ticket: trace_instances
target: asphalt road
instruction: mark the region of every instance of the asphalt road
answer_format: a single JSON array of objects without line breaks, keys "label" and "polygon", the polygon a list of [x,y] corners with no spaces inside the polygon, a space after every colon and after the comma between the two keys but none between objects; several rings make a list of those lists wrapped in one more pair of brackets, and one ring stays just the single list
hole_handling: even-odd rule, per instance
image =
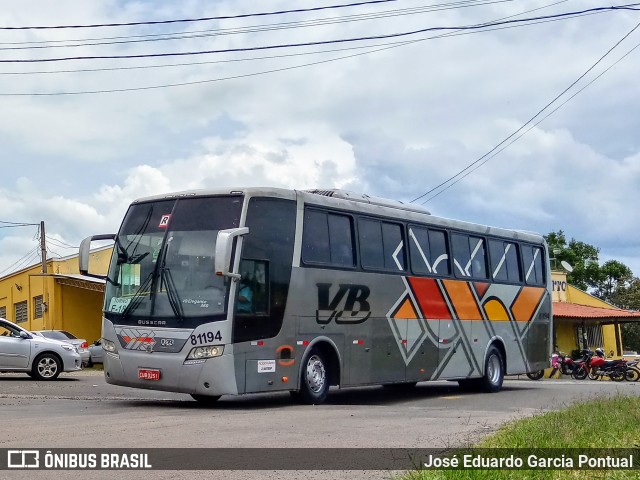
[{"label": "asphalt road", "polygon": [[[305,406],[294,403],[288,394],[249,395],[240,397],[224,397],[213,407],[202,406],[186,395],[125,388],[107,385],[100,371],[89,370],[73,374],[63,374],[56,382],[38,382],[19,374],[0,374],[0,448],[26,448],[257,447],[325,447],[446,448],[469,445],[508,421],[552,409],[557,409],[576,401],[615,394],[640,395],[640,383],[620,383],[587,381],[508,379],[499,394],[479,394],[462,392],[453,382],[422,383],[410,392],[374,387],[332,391],[326,403],[319,406]],[[55,473],[61,479],[161,479],[248,478],[245,471],[216,471],[90,472],[64,471]],[[315,471],[309,472],[253,471],[250,478],[314,478],[390,478],[389,472],[374,471],[364,472]],[[0,476],[11,479],[49,479],[51,471],[9,472],[4,471]]]}]

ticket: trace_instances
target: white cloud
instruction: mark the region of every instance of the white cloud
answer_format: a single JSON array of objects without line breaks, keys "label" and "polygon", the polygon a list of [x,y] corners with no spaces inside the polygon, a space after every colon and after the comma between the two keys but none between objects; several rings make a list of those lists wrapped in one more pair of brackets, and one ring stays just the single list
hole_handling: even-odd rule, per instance
[{"label": "white cloud", "polygon": [[[427,191],[476,160],[521,125],[597,60],[635,23],[635,17],[624,11],[532,26],[433,40],[331,63],[270,74],[185,87],[105,95],[57,97],[2,97],[4,115],[0,119],[3,164],[11,165],[0,187],[0,221],[47,221],[47,230],[59,240],[75,245],[85,235],[115,231],[131,199],[168,191],[233,186],[266,185],[300,188],[339,187],[408,201]],[[570,236],[601,247],[603,258],[622,258],[640,275],[640,224],[637,211],[640,162],[639,120],[640,96],[634,82],[640,73],[632,54],[538,127],[426,205],[436,214],[485,223],[547,232],[562,229]],[[168,42],[11,52],[13,58],[39,55],[128,53],[199,50],[351,37],[411,30],[428,26],[464,24],[505,17],[540,5],[511,3],[326,26]],[[357,52],[353,51],[316,56],[112,72],[12,76],[0,75],[0,93],[87,90],[198,81],[286,67]],[[5,25],[87,23],[192,17],[255,11],[256,6],[226,2],[67,1],[50,5],[29,1],[7,3]],[[360,13],[400,8],[392,4],[275,18],[256,18],[224,22],[103,30],[0,32],[0,42],[145,34],[169,31],[226,28]],[[109,62],[74,62],[28,66],[32,70],[234,59],[292,53],[277,50],[215,56]],[[0,270],[30,251],[33,231],[22,236],[0,229]],[[597,75],[638,41],[636,33],[594,71]],[[264,11],[291,7],[286,1],[269,1],[259,6]],[[572,5],[560,4],[528,16],[571,10]],[[26,70],[22,65],[2,65],[3,71]],[[586,1],[579,8],[599,6],[598,2]]]}]

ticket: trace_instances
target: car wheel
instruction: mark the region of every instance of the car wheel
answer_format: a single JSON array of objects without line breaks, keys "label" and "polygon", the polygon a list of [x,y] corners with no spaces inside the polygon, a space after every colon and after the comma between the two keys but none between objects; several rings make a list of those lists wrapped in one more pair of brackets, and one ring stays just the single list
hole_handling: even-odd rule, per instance
[{"label": "car wheel", "polygon": [[191,394],[191,397],[198,402],[204,405],[211,405],[217,402],[221,397],[222,396],[214,396],[195,394]]},{"label": "car wheel", "polygon": [[324,402],[328,393],[330,382],[327,365],[326,361],[320,351],[313,348],[308,354],[304,362],[302,362],[302,368],[300,384],[300,388],[297,397],[302,403],[316,405]]},{"label": "car wheel", "polygon": [[62,363],[58,357],[51,353],[43,353],[36,358],[33,364],[31,372],[33,378],[37,380],[55,380],[62,371]]}]

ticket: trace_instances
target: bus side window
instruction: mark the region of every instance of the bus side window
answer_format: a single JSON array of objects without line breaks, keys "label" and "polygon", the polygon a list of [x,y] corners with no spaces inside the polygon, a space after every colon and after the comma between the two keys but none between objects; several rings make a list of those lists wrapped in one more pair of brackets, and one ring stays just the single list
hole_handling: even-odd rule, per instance
[{"label": "bus side window", "polygon": [[434,230],[418,227],[409,227],[409,241],[411,257],[411,264],[413,272],[419,274],[450,275],[449,257],[447,247],[446,234],[444,231]]},{"label": "bus side window", "polygon": [[541,248],[528,245],[522,245],[522,252],[524,271],[525,282],[529,285],[544,285],[545,282],[544,278],[543,253]]},{"label": "bus side window", "polygon": [[328,218],[330,249],[330,258],[331,264],[336,266],[353,267],[354,263],[353,227],[351,218],[345,215],[329,214]]},{"label": "bus side window", "polygon": [[454,257],[455,273],[457,277],[487,278],[486,259],[486,255],[484,242],[483,238],[455,233],[452,236],[452,244]]},{"label": "bus side window", "polygon": [[382,270],[400,272],[406,270],[406,256],[403,235],[403,227],[399,224],[370,219],[362,218],[358,220],[358,232],[361,260],[361,264],[364,269],[377,270]]},{"label": "bus side window", "polygon": [[516,243],[493,239],[489,239],[489,245],[490,257],[492,278],[497,281],[517,282],[521,281],[520,267],[518,247]]},{"label": "bus side window", "polygon": [[242,276],[239,285],[237,297],[237,313],[264,315],[268,313],[268,300],[266,280],[268,278],[267,271],[268,262],[261,260],[252,260],[242,259],[240,265],[240,270]]},{"label": "bus side window", "polygon": [[314,263],[323,263],[327,264],[330,262],[329,235],[329,228],[326,213],[308,209],[306,209],[304,215],[304,224],[303,241],[302,258],[303,262]]},{"label": "bus side window", "polygon": [[354,257],[353,224],[350,216],[335,213],[323,212],[310,209],[305,209],[302,257],[304,263],[317,263],[339,267],[354,267]]},{"label": "bus side window", "polygon": [[429,240],[431,247],[431,259],[433,271],[434,274],[445,275],[450,275],[451,271],[447,243],[446,232],[437,230],[429,230]]}]

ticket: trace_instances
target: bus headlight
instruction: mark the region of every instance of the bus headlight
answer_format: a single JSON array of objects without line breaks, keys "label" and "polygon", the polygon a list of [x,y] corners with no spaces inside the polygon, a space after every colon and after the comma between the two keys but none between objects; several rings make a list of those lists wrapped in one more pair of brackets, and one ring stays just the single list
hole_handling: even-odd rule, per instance
[{"label": "bus headlight", "polygon": [[202,346],[200,347],[196,347],[191,350],[187,357],[187,360],[202,360],[215,357],[222,355],[225,346]]},{"label": "bus headlight", "polygon": [[102,348],[107,352],[116,353],[117,350],[114,342],[104,339],[102,339]]}]

